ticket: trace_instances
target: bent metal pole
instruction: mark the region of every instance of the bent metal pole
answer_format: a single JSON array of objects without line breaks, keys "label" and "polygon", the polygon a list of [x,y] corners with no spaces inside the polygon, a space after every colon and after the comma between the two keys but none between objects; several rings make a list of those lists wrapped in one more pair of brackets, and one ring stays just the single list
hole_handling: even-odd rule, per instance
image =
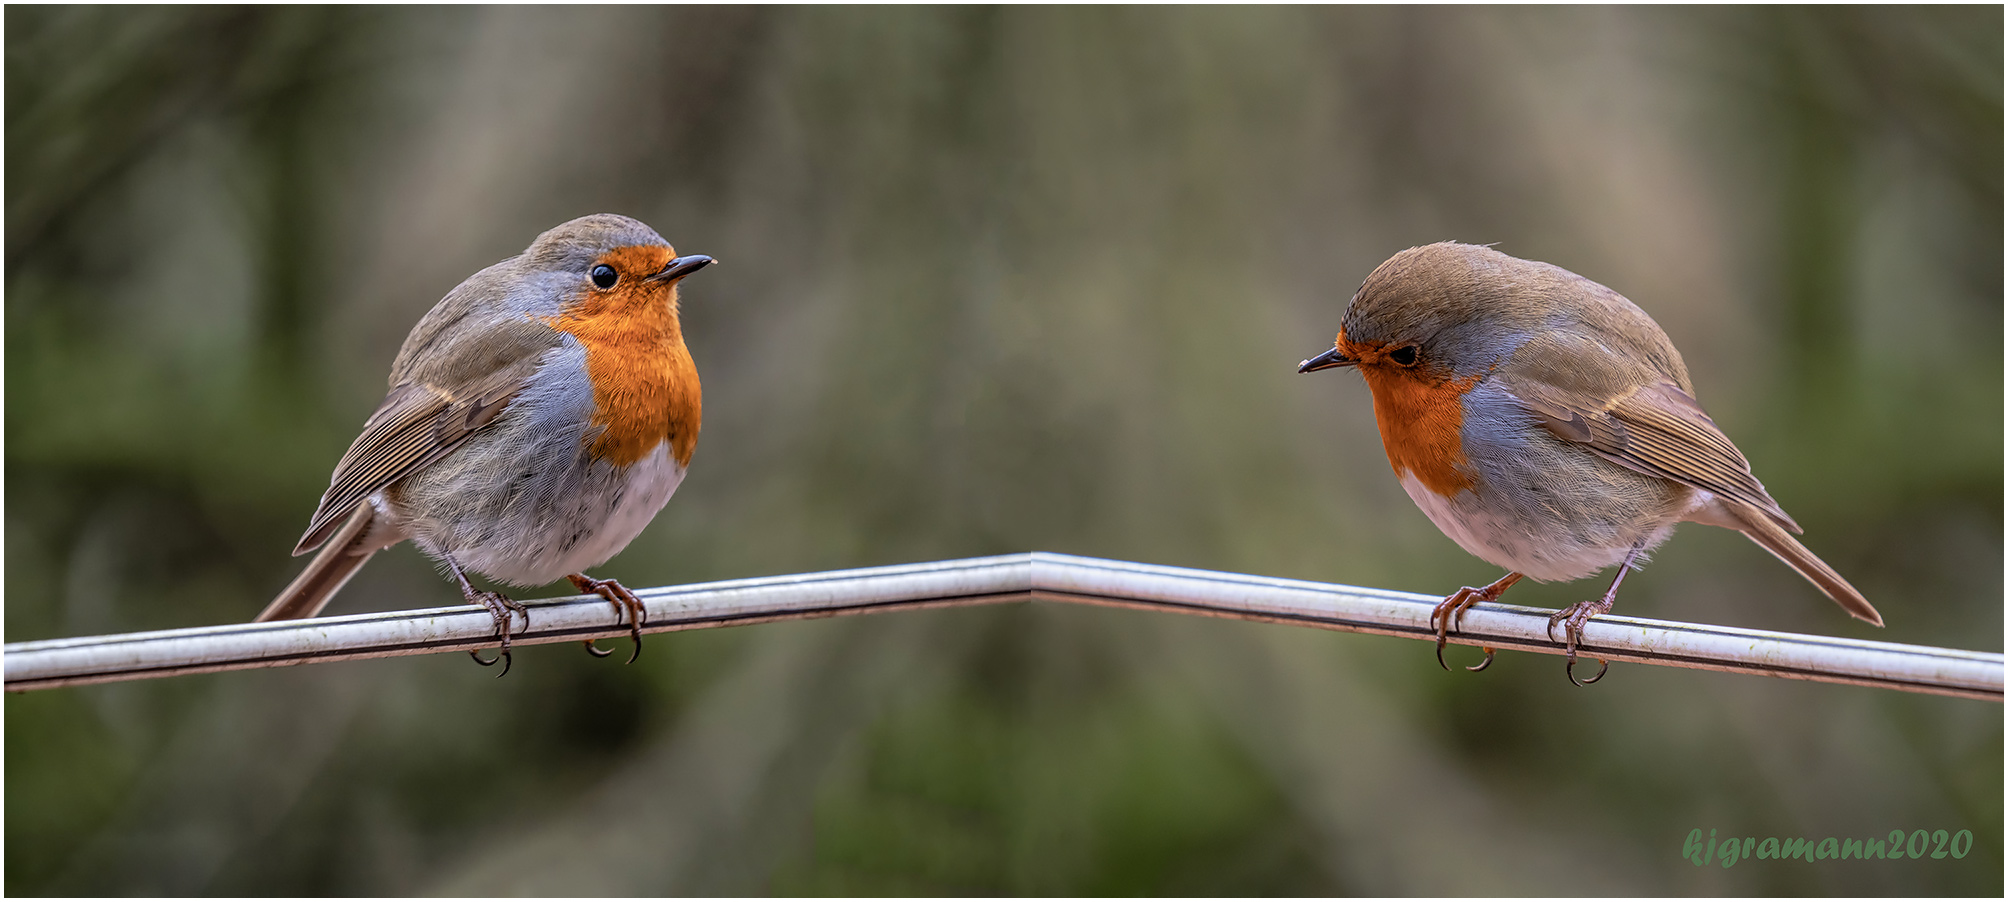
[{"label": "bent metal pole", "polygon": [[[1430,614],[1440,598],[1386,590],[1034,552],[971,559],[737,580],[639,590],[647,610],[646,633],[848,615],[1031,600],[1076,603],[1233,618],[1431,640]],[[199,673],[486,648],[495,645],[494,619],[482,609],[466,606],[7,644],[4,648],[5,688],[18,691]],[[1581,657],[1857,685],[1998,701],[2003,700],[2003,655],[1988,653],[1601,615],[1589,622],[1578,650]],[[1452,643],[1561,655],[1564,646],[1548,636],[1548,610],[1487,602],[1467,610]],[[517,646],[624,636],[628,630],[598,595],[529,602],[530,624],[513,640]]]}]

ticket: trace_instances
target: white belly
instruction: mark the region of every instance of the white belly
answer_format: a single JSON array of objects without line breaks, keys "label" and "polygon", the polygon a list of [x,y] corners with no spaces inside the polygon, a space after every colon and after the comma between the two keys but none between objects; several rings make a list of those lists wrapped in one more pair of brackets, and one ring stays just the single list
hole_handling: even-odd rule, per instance
[{"label": "white belly", "polygon": [[463,565],[496,579],[518,585],[539,585],[598,566],[625,548],[666,504],[684,477],[686,468],[672,458],[666,440],[648,456],[623,470],[601,462],[566,490],[566,497],[533,519],[525,515],[513,528],[499,531],[487,541],[461,545],[450,550]]},{"label": "white belly", "polygon": [[[1541,529],[1508,515],[1493,514],[1477,504],[1477,496],[1467,491],[1446,499],[1425,488],[1412,474],[1403,474],[1400,481],[1410,498],[1441,531],[1469,553],[1495,565],[1541,581],[1565,581],[1579,579],[1618,563],[1630,549],[1628,544],[1603,545],[1582,542],[1571,537],[1572,530],[1564,528]],[[1648,547],[1656,545],[1671,533],[1671,521],[1647,542]]]},{"label": "white belly", "polygon": [[620,552],[647,526],[675,492],[687,471],[670,456],[670,444],[665,440],[649,456],[629,467],[626,483],[617,500],[607,505],[604,525],[590,537],[582,541],[553,566],[567,574],[597,566]]}]

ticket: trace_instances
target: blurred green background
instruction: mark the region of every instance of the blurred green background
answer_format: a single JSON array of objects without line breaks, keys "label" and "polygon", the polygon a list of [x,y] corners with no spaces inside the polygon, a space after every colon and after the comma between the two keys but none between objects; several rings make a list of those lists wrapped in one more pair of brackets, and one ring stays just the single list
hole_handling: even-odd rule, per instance
[{"label": "blurred green background", "polygon": [[[598,572],[641,586],[1038,550],[1443,593],[1499,575],[1437,533],[1391,478],[1357,377],[1292,371],[1330,343],[1346,300],[1375,263],[1412,244],[1455,238],[1558,264],[1615,287],[1654,315],[1687,356],[1702,400],[1823,555],[1875,601],[1890,626],[1867,628],[1742,537],[1690,524],[1627,584],[1618,613],[1995,651],[2003,647],[2002,11],[1999,7],[1791,9],[962,8],[10,8],[6,23],[6,638],[11,641],[244,621],[300,568],[289,552],[411,324],[456,282],[574,215],[620,211],[723,263],[685,285],[685,326],[707,390],[705,427],[688,482],[642,538]],[[1620,664],[1593,690],[1569,686],[1557,658],[1506,653],[1485,675],[1440,672],[1424,643],[1166,615],[1033,604],[656,635],[631,668],[560,645],[521,649],[506,680],[453,654],[38,692],[5,698],[7,894],[1965,894],[2002,893],[2003,708],[1997,704]],[[1973,830],[1965,860],[1687,863],[1680,847],[1693,827],[1739,836],[1883,836],[1893,829]],[[403,545],[366,567],[330,613],[444,606],[459,595]],[[1560,607],[1602,589],[1590,582],[1517,588],[1511,601]]]}]

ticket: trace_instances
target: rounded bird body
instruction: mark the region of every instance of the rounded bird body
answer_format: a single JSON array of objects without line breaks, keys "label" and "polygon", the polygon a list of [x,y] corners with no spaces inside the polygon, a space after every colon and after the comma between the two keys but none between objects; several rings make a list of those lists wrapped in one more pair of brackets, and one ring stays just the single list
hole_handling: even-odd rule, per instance
[{"label": "rounded bird body", "polygon": [[681,257],[649,227],[628,217],[601,214],[574,220],[541,234],[523,253],[482,270],[453,289],[413,328],[392,366],[389,393],[338,466],[295,555],[320,547],[316,561],[258,617],[263,620],[313,616],[373,552],[408,538],[454,575],[468,599],[495,613],[506,655],[511,614],[528,612],[498,593],[474,591],[461,572],[469,569],[508,584],[534,587],[567,576],[583,590],[598,592],[628,614],[638,643],[641,603],[626,588],[582,574],[622,550],[666,503],[685,475],[701,424],[701,387],[678,320],[677,282],[712,261],[701,255]]},{"label": "rounded bird body", "polygon": [[1436,612],[1440,651],[1451,622],[1471,603],[1493,600],[1520,577],[1570,581],[1618,564],[1618,576],[1603,598],[1565,611],[1570,665],[1583,621],[1609,609],[1623,575],[1686,520],[1740,530],[1808,578],[1855,616],[1880,626],[1880,617],[1852,586],[1789,535],[1800,530],[1751,473],[1749,463],[1697,404],[1686,367],[1671,341],[1646,313],[1607,287],[1552,265],[1514,258],[1485,247],[1446,242],[1405,250],[1374,269],[1347,308],[1332,350],[1299,365],[1300,372],[1355,366],[1368,384],[1385,450],[1402,487],[1431,521],[1469,553],[1512,572],[1496,584],[1453,594]]}]

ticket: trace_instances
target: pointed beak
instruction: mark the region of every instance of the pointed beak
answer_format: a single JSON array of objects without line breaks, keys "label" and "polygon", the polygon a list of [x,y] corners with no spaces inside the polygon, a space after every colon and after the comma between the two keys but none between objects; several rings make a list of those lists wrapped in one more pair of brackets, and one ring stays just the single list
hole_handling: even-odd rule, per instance
[{"label": "pointed beak", "polygon": [[1301,361],[1297,371],[1301,374],[1331,368],[1355,365],[1358,361],[1347,356],[1334,347],[1315,357]]},{"label": "pointed beak", "polygon": [[699,254],[678,257],[670,260],[663,270],[653,275],[645,277],[644,281],[672,283],[715,262],[714,258]]}]

